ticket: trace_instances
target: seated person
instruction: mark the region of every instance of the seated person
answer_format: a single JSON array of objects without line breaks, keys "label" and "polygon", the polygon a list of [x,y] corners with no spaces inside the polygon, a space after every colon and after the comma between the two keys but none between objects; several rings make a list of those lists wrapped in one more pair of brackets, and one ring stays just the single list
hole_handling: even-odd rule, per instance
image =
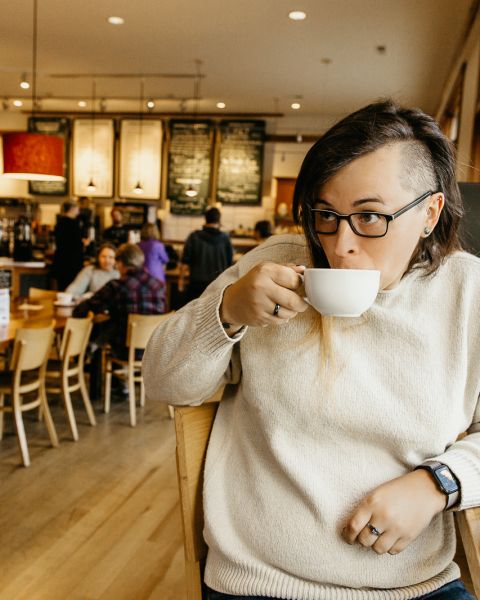
[{"label": "seated person", "polygon": [[[113,353],[116,357],[126,360],[128,356],[126,345],[126,340],[128,317],[129,313],[142,314],[162,314],[165,309],[165,284],[148,274],[144,269],[144,254],[136,244],[123,244],[117,251],[116,258],[120,279],[112,279],[107,283],[90,298],[81,302],[73,311],[73,317],[85,317],[90,310],[93,314],[108,313],[110,317],[106,322],[95,326],[91,339],[95,352],[92,357],[90,383],[91,398],[100,398],[101,366],[101,359],[99,347],[106,344],[110,345]],[[122,388],[120,392],[125,395],[126,390]]]},{"label": "seated person", "polygon": [[121,276],[115,266],[115,247],[109,243],[101,245],[97,254],[97,260],[95,265],[89,265],[83,268],[78,274],[72,283],[66,288],[65,292],[72,294],[75,298],[85,299],[90,297],[112,279],[117,279]]},{"label": "seated person", "polygon": [[254,233],[255,239],[261,242],[263,241],[272,235],[272,226],[269,220],[261,220],[256,223],[254,229]]}]

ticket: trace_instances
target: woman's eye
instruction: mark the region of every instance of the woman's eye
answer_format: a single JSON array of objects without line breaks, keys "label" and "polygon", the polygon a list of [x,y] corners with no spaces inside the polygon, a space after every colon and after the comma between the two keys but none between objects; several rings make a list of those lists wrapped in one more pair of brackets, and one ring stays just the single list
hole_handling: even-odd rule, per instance
[{"label": "woman's eye", "polygon": [[357,217],[360,223],[364,225],[373,225],[378,223],[380,219],[379,215],[375,213],[361,213],[357,215]]},{"label": "woman's eye", "polygon": [[336,220],[336,216],[332,213],[327,211],[319,211],[321,212],[317,213],[320,220],[324,222],[332,222]]}]

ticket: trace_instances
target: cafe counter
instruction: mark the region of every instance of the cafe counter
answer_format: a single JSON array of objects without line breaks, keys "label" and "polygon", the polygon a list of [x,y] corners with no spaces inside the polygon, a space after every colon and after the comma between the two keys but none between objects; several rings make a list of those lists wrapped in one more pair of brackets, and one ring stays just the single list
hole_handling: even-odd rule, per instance
[{"label": "cafe counter", "polygon": [[33,287],[48,288],[48,270],[45,262],[37,261],[14,261],[12,258],[0,257],[0,287],[9,287],[13,298],[21,297],[28,297],[28,288]]}]

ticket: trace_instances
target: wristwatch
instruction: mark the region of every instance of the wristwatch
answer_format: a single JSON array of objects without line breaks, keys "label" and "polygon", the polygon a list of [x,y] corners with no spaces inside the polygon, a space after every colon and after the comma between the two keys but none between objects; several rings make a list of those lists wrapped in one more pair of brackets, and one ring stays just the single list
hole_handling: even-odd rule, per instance
[{"label": "wristwatch", "polygon": [[457,502],[459,495],[459,489],[460,489],[458,481],[448,466],[437,461],[426,461],[413,470],[424,469],[430,472],[434,479],[438,487],[447,497],[447,503],[444,509],[448,509],[451,507]]}]

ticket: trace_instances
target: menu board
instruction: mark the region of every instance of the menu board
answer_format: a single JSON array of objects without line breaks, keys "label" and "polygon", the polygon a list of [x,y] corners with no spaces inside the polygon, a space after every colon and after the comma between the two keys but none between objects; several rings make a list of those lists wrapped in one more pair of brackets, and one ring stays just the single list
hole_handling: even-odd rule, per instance
[{"label": "menu board", "polygon": [[221,139],[219,157],[217,191],[217,200],[225,204],[244,205],[252,205],[261,204],[261,196],[263,161],[265,133],[265,121],[222,121],[220,125]]},{"label": "menu board", "polygon": [[28,131],[32,133],[39,133],[57,136],[63,138],[63,151],[64,149],[63,169],[64,181],[29,181],[29,193],[40,195],[68,195],[69,183],[69,155],[70,123],[68,119],[64,118],[34,117],[30,117],[28,121]]},{"label": "menu board", "polygon": [[171,203],[171,213],[176,214],[204,214],[207,205],[210,183],[213,131],[213,127],[210,121],[171,120],[170,125],[170,141],[168,157],[168,173],[167,196]]}]

